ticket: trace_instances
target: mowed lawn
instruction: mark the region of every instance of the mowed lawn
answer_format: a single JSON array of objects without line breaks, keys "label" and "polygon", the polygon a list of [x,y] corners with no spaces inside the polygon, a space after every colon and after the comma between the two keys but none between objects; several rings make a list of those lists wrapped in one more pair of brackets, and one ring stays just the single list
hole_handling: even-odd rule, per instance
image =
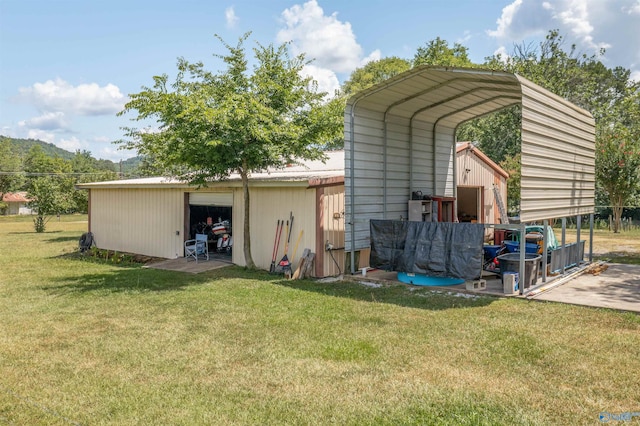
[{"label": "mowed lawn", "polygon": [[269,274],[250,272],[234,266],[198,276],[73,258],[79,237],[86,228],[86,217],[71,216],[49,223],[46,234],[34,234],[31,221],[0,218],[0,423],[20,425],[79,424],[275,424],[398,425],[405,424],[498,425],[597,424],[599,412],[640,411],[640,316],[629,313],[515,299],[468,298],[398,285],[377,289],[354,283],[291,282]]}]

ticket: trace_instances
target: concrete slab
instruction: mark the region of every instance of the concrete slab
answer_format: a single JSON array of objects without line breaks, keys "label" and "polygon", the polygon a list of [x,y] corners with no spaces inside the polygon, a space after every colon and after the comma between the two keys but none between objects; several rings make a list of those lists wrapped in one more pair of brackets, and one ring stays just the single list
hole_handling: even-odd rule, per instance
[{"label": "concrete slab", "polygon": [[640,312],[640,265],[630,265],[610,263],[607,270],[597,275],[583,274],[559,286],[535,296],[535,300],[543,300],[588,306],[609,308],[629,311]]},{"label": "concrete slab", "polygon": [[145,265],[144,267],[156,269],[177,271],[191,273],[195,274],[212,270],[232,265],[231,258],[226,256],[224,257],[212,257],[208,260],[199,260],[197,263],[192,259],[183,258],[171,259]]}]

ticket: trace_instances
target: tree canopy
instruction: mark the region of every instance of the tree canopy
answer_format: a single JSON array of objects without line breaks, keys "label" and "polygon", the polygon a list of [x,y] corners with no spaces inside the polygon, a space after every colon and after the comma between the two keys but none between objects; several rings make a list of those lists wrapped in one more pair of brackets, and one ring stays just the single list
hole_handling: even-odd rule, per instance
[{"label": "tree canopy", "polygon": [[439,37],[430,41],[423,46],[419,47],[416,52],[413,59],[413,66],[424,65],[422,64],[461,67],[477,67],[468,57],[468,48],[458,43],[454,43],[453,47],[449,47],[449,43]]},{"label": "tree canopy", "polygon": [[369,62],[362,67],[358,68],[352,72],[348,80],[343,83],[342,90],[345,95],[351,95],[390,78],[411,68],[411,63],[407,60],[396,57],[390,57],[374,61]]},{"label": "tree canopy", "polygon": [[244,213],[244,253],[246,265],[251,268],[255,267],[251,253],[249,214],[250,210],[249,180],[252,172],[273,168],[279,169],[302,160],[324,159],[323,147],[332,143],[342,132],[342,118],[339,114],[340,104],[334,100],[326,101],[326,94],[317,90],[317,84],[310,78],[302,76],[301,71],[307,63],[303,55],[289,57],[287,43],[279,46],[257,44],[253,50],[255,65],[249,71],[244,43],[250,34],[246,33],[234,47],[219,39],[228,52],[224,55],[214,55],[224,61],[226,69],[218,73],[209,72],[201,62],[191,63],[183,58],[177,60],[178,75],[170,85],[167,74],[154,77],[154,84],[133,95],[121,113],[136,112],[135,120],[155,119],[159,127],[157,132],[134,128],[126,128],[127,140],[119,142],[124,146],[151,158],[168,174],[196,186],[206,186],[210,181],[228,179],[232,173],[237,173],[242,180],[245,206]]}]

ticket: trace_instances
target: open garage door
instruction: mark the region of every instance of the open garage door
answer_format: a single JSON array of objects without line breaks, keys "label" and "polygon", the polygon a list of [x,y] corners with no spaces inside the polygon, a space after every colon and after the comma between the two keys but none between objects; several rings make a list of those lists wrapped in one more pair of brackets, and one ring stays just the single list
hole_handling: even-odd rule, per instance
[{"label": "open garage door", "polygon": [[[227,223],[227,232],[231,235],[232,227],[232,216],[233,196],[233,192],[190,192],[188,198],[188,230],[186,233],[189,239],[195,238],[195,233],[205,233],[209,235],[209,243],[210,251],[215,251],[221,234],[215,233],[213,229],[217,223]],[[231,252],[227,249],[226,254]]]},{"label": "open garage door", "polygon": [[233,192],[190,192],[189,195],[189,205],[208,206],[220,206],[231,207],[233,204]]}]

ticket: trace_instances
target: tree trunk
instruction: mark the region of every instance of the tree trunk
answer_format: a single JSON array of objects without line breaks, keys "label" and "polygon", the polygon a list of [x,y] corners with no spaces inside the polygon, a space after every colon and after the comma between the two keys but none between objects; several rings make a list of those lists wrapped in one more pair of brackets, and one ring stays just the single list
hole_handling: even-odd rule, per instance
[{"label": "tree trunk", "polygon": [[244,202],[244,223],[243,230],[244,234],[243,243],[243,252],[244,254],[246,267],[255,270],[256,266],[252,258],[251,249],[250,226],[250,208],[249,181],[246,166],[240,173],[242,179]]},{"label": "tree trunk", "polygon": [[619,233],[621,228],[621,218],[623,210],[623,200],[617,199],[613,207],[614,218],[613,223],[613,232],[615,233]]}]

